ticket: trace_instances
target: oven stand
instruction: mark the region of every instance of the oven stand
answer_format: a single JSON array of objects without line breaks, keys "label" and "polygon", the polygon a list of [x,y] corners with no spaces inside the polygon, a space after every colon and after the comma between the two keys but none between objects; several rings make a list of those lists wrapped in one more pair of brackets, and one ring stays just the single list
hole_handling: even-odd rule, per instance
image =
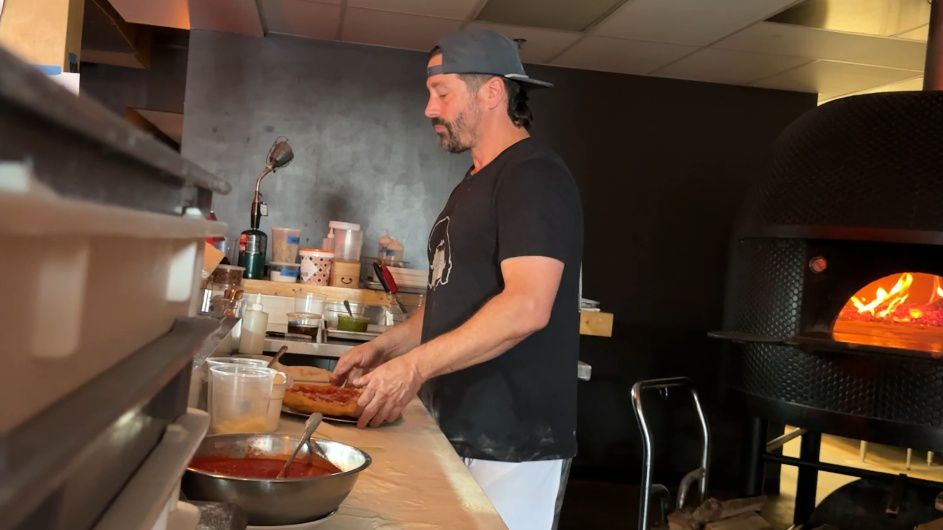
[{"label": "oven stand", "polygon": [[[940,482],[914,478],[904,474],[898,475],[819,461],[822,433],[798,429],[768,442],[766,440],[766,431],[767,421],[754,416],[750,424],[750,437],[748,450],[750,457],[745,492],[749,497],[763,494],[764,468],[767,463],[795,466],[798,468],[798,476],[793,521],[796,526],[807,522],[815,509],[818,472],[822,471],[854,477],[884,480],[890,484],[902,480],[912,484],[940,488]],[[799,458],[785,456],[774,453],[784,442],[801,435],[800,454]]]}]

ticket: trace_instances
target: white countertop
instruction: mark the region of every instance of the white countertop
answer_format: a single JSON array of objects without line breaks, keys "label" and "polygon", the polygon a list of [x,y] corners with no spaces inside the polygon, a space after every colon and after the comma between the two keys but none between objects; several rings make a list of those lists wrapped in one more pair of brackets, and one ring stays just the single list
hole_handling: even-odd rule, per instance
[{"label": "white countertop", "polygon": [[[414,399],[407,407],[400,422],[378,428],[358,429],[355,425],[323,422],[314,435],[353,445],[368,453],[372,459],[372,465],[361,473],[355,486],[336,514],[324,523],[324,527],[337,530],[398,529],[503,530],[506,526],[452,447],[418,399]],[[299,435],[303,429],[303,419],[283,415],[278,431]]]}]

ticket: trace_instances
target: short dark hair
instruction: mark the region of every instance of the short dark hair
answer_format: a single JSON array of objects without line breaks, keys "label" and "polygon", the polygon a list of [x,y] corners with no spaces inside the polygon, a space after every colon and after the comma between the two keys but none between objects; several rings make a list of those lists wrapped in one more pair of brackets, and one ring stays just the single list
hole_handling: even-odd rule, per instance
[{"label": "short dark hair", "polygon": [[[507,96],[508,101],[507,110],[508,115],[514,125],[529,130],[533,121],[533,116],[528,104],[528,96],[527,89],[517,82],[506,78],[500,78],[503,82]],[[486,82],[493,77],[499,77],[486,74],[458,74],[461,79],[465,82],[469,90],[475,92]]]},{"label": "short dark hair", "polygon": [[[529,130],[533,121],[533,116],[528,104],[528,94],[527,89],[517,82],[506,78],[502,78],[508,98],[508,105],[507,109],[508,115],[514,125]],[[489,78],[498,76],[483,74],[457,74],[465,82],[470,91],[476,92]],[[440,47],[436,46],[429,52],[429,58],[442,53]]]}]

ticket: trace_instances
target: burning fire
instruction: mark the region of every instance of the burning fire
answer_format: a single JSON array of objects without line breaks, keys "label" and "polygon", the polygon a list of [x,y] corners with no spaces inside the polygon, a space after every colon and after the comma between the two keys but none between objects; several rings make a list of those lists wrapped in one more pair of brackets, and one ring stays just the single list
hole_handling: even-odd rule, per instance
[{"label": "burning fire", "polygon": [[[897,278],[889,277],[871,283],[850,299],[839,315],[839,320],[878,321],[904,323],[926,326],[943,327],[943,287],[940,282],[941,278],[934,275],[908,272],[900,274]],[[892,282],[890,288],[884,288]]]}]

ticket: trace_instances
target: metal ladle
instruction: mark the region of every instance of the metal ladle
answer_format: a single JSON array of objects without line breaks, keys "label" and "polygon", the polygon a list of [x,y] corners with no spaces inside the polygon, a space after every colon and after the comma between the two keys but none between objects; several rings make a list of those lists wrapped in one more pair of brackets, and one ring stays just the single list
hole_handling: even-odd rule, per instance
[{"label": "metal ladle", "polygon": [[321,413],[316,412],[311,414],[305,423],[305,429],[301,439],[275,478],[278,479],[285,478],[289,468],[303,445],[309,444],[309,451],[314,448],[314,451],[320,458],[329,461],[323,451],[317,443],[310,444],[310,439],[314,432],[322,421],[323,417]]}]

